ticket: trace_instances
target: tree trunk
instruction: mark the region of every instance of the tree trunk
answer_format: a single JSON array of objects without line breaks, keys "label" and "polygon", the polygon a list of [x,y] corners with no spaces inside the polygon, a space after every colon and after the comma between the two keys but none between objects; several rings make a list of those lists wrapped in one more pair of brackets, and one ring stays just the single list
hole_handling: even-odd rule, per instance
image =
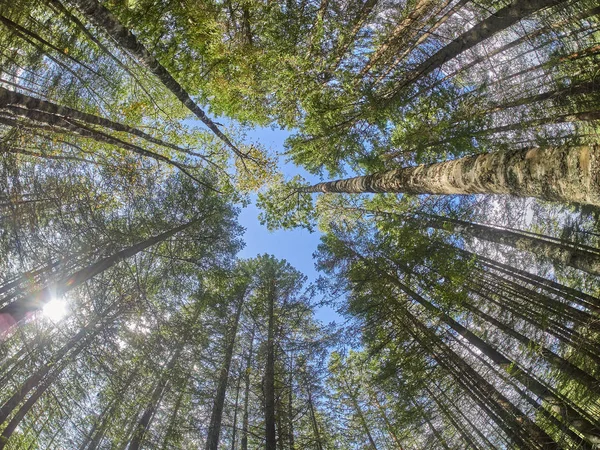
[{"label": "tree trunk", "polygon": [[236,448],[238,421],[239,396],[240,393],[242,376],[241,371],[240,370],[237,382],[236,388],[236,392],[234,409],[234,413],[232,431],[231,446],[231,450],[235,450]]},{"label": "tree trunk", "polygon": [[242,433],[241,446],[241,450],[248,450],[249,411],[249,404],[250,382],[250,376],[252,364],[253,350],[253,345],[255,330],[253,327],[250,337],[250,343],[246,362],[245,377],[244,411],[243,418]]},{"label": "tree trunk", "polygon": [[600,206],[600,179],[597,175],[600,171],[600,145],[539,149],[511,150],[470,156],[446,162],[396,169],[369,175],[321,183],[298,189],[300,193],[397,193],[451,195],[486,194],[507,194],[524,197],[535,197],[552,201],[572,202]]},{"label": "tree trunk", "polygon": [[518,250],[530,252],[537,256],[541,256],[557,262],[595,275],[600,275],[600,249],[587,248],[580,246],[548,236],[536,235],[518,230],[510,230],[429,214],[418,214],[417,219],[407,218],[407,220],[428,227],[459,234],[463,236],[468,236],[511,247]]},{"label": "tree trunk", "polygon": [[[8,416],[35,386],[35,391],[23,404],[4,429],[0,438],[0,450],[4,449],[9,439],[22,420],[39,399],[59,376],[69,363],[103,330],[106,325],[114,320],[118,314],[118,311],[101,326],[96,326],[105,317],[106,313],[95,321],[78,332],[55,356],[52,361],[48,362],[26,381],[21,387],[2,407],[0,411],[0,425],[6,422]],[[70,354],[65,358],[66,353]]]},{"label": "tree trunk", "polygon": [[177,82],[160,62],[154,58],[129,30],[125,28],[111,12],[95,0],[69,0],[97,27],[104,30],[118,45],[135,56],[139,63],[155,75],[162,83],[168,89],[199,119],[233,151],[238,157],[245,157],[230,140],[194,101],[181,85]]},{"label": "tree trunk", "polygon": [[[5,317],[10,318],[12,323],[17,323],[24,318],[27,314],[32,313],[42,308],[44,304],[48,302],[54,297],[59,298],[65,293],[91,279],[109,268],[149,247],[161,242],[186,229],[199,222],[202,219],[196,219],[141,242],[118,252],[78,271],[54,284],[43,289],[27,295],[22,298],[7,305],[0,309],[0,317]],[[5,331],[0,329],[0,332]]]},{"label": "tree trunk", "polygon": [[310,416],[312,425],[316,440],[317,450],[323,450],[323,444],[321,438],[319,427],[317,421],[311,394],[309,387],[308,396],[308,400]]},{"label": "tree trunk", "polygon": [[395,45],[408,35],[408,39],[422,28],[422,21],[431,13],[433,8],[439,3],[434,0],[418,0],[408,13],[396,26],[391,32],[380,46],[370,55],[369,59],[365,65],[361,70],[358,77],[364,77],[381,58],[387,53],[390,48]]},{"label": "tree trunk", "polygon": [[346,378],[343,378],[346,393],[349,397],[351,401],[353,407],[361,423],[370,445],[373,450],[377,450],[377,447],[370,431],[369,423],[364,416],[362,409],[359,403],[355,393],[352,391],[353,387],[348,384]]},{"label": "tree trunk", "polygon": [[271,285],[268,294],[268,327],[267,350],[267,358],[265,372],[265,381],[264,385],[265,395],[265,436],[266,440],[265,447],[266,450],[276,450],[276,433],[275,400],[275,349],[274,334],[275,322],[274,313],[275,291],[274,280],[271,280]]},{"label": "tree trunk", "polygon": [[46,363],[33,374],[28,377],[15,392],[0,408],[0,426],[4,424],[12,412],[25,398],[30,391],[40,384],[50,371],[58,364],[60,364],[65,355],[82,342],[84,342],[89,333],[97,333],[100,329],[93,330],[101,320],[103,316],[97,316],[91,323],[84,327],[77,333],[53,355],[52,359]]},{"label": "tree trunk", "polygon": [[487,343],[464,327],[438,308],[398,280],[386,273],[385,276],[411,298],[438,317],[447,325],[463,337],[495,363],[524,385],[536,395],[551,406],[560,406],[560,414],[565,423],[577,430],[592,444],[600,443],[600,430],[572,408],[545,386],[522,369],[516,364]]},{"label": "tree trunk", "polygon": [[219,375],[219,379],[216,393],[211,415],[206,444],[206,450],[218,450],[221,425],[224,404],[227,387],[229,379],[229,373],[236,339],[238,326],[246,291],[244,289],[237,303],[235,314],[227,334],[227,340],[224,359]]},{"label": "tree trunk", "polygon": [[183,342],[180,342],[178,346],[173,353],[164,371],[160,377],[153,391],[151,398],[146,407],[142,416],[138,422],[127,450],[139,450],[150,425],[151,421],[154,416],[159,405],[165,393],[170,380],[171,373],[178,359],[183,348]]},{"label": "tree trunk", "polygon": [[0,107],[13,105],[21,107],[31,111],[41,111],[67,119],[71,119],[83,122],[89,124],[96,125],[119,132],[124,132],[143,139],[154,144],[189,154],[189,151],[154,137],[140,130],[118,122],[115,122],[105,118],[39,99],[16,92],[8,90],[0,86]]},{"label": "tree trunk", "polygon": [[426,76],[450,60],[501,31],[506,29],[528,16],[542,9],[558,5],[566,0],[515,0],[510,4],[497,11],[452,41],[433,55],[417,66],[397,88],[393,98],[399,95],[403,88],[409,85],[413,82]]}]

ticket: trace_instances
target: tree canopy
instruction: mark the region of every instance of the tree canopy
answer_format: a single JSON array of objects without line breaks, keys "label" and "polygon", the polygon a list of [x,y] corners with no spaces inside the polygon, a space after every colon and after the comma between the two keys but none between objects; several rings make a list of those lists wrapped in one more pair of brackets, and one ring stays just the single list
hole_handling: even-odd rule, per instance
[{"label": "tree canopy", "polygon": [[[0,7],[0,449],[184,449],[229,450],[478,449],[592,449],[600,446],[600,74],[600,8],[595,0],[287,0],[280,2],[257,0],[13,0]],[[260,208],[260,222],[270,230],[307,229],[322,236],[313,258],[320,278],[310,279],[278,254],[242,258],[245,224],[239,212],[253,202]],[[254,136],[269,128],[283,130],[287,137],[283,148],[272,148]],[[336,310],[338,319],[327,325],[322,319],[322,306]],[[299,240],[293,251],[308,251]]]}]

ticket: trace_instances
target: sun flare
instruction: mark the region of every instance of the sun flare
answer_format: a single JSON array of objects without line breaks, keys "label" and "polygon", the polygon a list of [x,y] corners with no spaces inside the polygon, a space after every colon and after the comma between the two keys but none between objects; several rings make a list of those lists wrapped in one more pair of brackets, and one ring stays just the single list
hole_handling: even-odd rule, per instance
[{"label": "sun flare", "polygon": [[67,313],[67,307],[65,299],[52,298],[42,309],[42,314],[47,318],[54,322],[60,321]]}]

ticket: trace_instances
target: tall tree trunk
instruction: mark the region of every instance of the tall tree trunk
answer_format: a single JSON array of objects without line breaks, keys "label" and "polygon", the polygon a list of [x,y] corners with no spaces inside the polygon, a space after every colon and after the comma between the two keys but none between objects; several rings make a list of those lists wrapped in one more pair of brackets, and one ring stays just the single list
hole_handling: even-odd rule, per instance
[{"label": "tall tree trunk", "polygon": [[343,378],[345,390],[351,401],[353,407],[357,415],[365,433],[367,437],[372,450],[377,450],[377,447],[371,433],[368,421],[366,419],[358,401],[356,394],[353,390],[353,386],[350,386],[345,378]]},{"label": "tall tree trunk", "polygon": [[229,379],[229,374],[237,333],[238,326],[246,291],[244,288],[237,303],[236,310],[226,337],[226,346],[223,364],[220,371],[218,384],[211,415],[206,444],[206,450],[218,450],[221,425],[224,404],[227,387]]},{"label": "tall tree trunk", "polygon": [[114,398],[112,402],[95,422],[87,440],[82,443],[79,450],[96,450],[99,446],[108,428],[112,416],[119,406],[122,400],[117,397],[124,395],[133,381],[139,375],[139,367],[136,367],[128,377],[123,385],[118,389],[118,396]]},{"label": "tall tree trunk", "polygon": [[275,338],[274,334],[275,330],[275,319],[274,315],[275,291],[274,280],[270,280],[271,284],[268,293],[268,319],[267,356],[264,385],[265,397],[265,436],[266,440],[265,447],[266,450],[276,450],[276,428],[275,405]]},{"label": "tall tree trunk", "polygon": [[171,372],[179,358],[181,352],[183,348],[183,342],[180,342],[170,359],[154,388],[151,398],[135,428],[135,430],[127,448],[130,450],[139,450],[143,442],[151,422],[162,399],[166,391],[170,381]]},{"label": "tall tree trunk", "polygon": [[73,337],[54,354],[52,358],[38,369],[24,381],[14,393],[0,408],[0,426],[4,424],[12,412],[25,398],[30,391],[40,385],[43,380],[56,365],[60,364],[63,359],[72,349],[77,347],[81,343],[86,341],[87,337],[91,334],[99,332],[99,328],[95,328],[104,316],[98,316],[91,322],[80,330]]},{"label": "tall tree trunk", "polygon": [[118,45],[136,57],[137,61],[156,76],[162,83],[169,90],[198,118],[238,156],[243,158],[244,156],[230,140],[194,101],[184,89],[171,75],[168,71],[138,40],[128,29],[123,26],[113,14],[96,0],[68,0],[73,4],[97,27],[104,30]]},{"label": "tall tree trunk", "polygon": [[[85,327],[70,340],[55,356],[52,361],[48,362],[26,381],[21,387],[2,407],[0,411],[0,425],[6,422],[8,416],[25,396],[35,387],[34,392],[23,404],[5,427],[0,438],[0,450],[4,449],[13,433],[25,416],[68,365],[109,323],[115,320],[118,313],[107,319],[105,313],[93,323]],[[97,324],[103,319],[107,320],[101,326]]]},{"label": "tall tree trunk", "polygon": [[[119,132],[124,132],[143,139],[154,144],[175,150],[183,153],[190,154],[188,150],[182,148],[154,137],[136,128],[98,116],[46,101],[29,96],[13,91],[8,90],[0,86],[0,107],[11,106],[11,105],[18,106],[31,111],[42,111],[46,113],[58,116],[64,119],[71,119],[93,125],[98,125]],[[199,154],[190,153],[195,156],[199,156]]]},{"label": "tall tree trunk", "polygon": [[438,317],[447,325],[463,337],[513,377],[526,386],[536,395],[553,407],[557,407],[565,423],[577,430],[592,444],[600,443],[600,429],[588,420],[580,415],[573,407],[557,396],[549,389],[522,369],[515,363],[477,336],[461,325],[445,313],[394,277],[390,276],[385,271],[385,276],[411,298]]},{"label": "tall tree trunk", "polygon": [[[543,449],[552,450],[559,450],[557,444],[526,415],[525,415],[488,381],[467,364],[430,329],[424,325],[406,309],[402,308],[408,323],[401,321],[408,329],[420,346],[427,350],[439,365],[447,370],[450,375],[492,420],[521,448],[527,448],[531,447],[527,442],[541,444]],[[393,318],[398,316],[392,312]]]},{"label": "tall tree trunk", "polygon": [[[17,323],[24,318],[27,314],[32,313],[40,309],[55,296],[59,298],[70,290],[79,286],[123,260],[127,259],[145,249],[163,241],[201,221],[201,219],[196,219],[157,235],[100,260],[93,264],[77,271],[70,276],[58,281],[54,284],[43,289],[27,295],[7,305],[0,309],[0,317],[10,318],[12,323]],[[0,332],[5,331],[0,329]]]},{"label": "tall tree trunk", "polygon": [[290,356],[290,368],[288,382],[288,412],[287,416],[288,422],[288,434],[289,450],[295,450],[294,430],[293,421],[294,417],[293,406],[293,391],[294,357],[293,352]]},{"label": "tall tree trunk", "polygon": [[381,58],[387,53],[390,48],[398,45],[404,39],[410,41],[412,35],[418,32],[422,27],[422,23],[431,13],[433,8],[439,3],[434,0],[417,0],[416,4],[407,8],[411,10],[399,22],[378,48],[370,55],[369,59],[359,73],[358,77],[364,77]]},{"label": "tall tree trunk", "polygon": [[524,197],[535,197],[552,201],[572,202],[600,206],[600,180],[597,175],[600,171],[600,145],[573,147],[540,148],[502,151],[465,157],[453,161],[396,169],[359,177],[321,183],[298,189],[300,193],[393,193],[458,195],[477,194],[507,194]]},{"label": "tall tree trunk", "polygon": [[248,442],[249,420],[249,405],[250,383],[250,377],[252,365],[253,349],[253,345],[255,330],[253,326],[250,337],[250,341],[246,363],[246,367],[244,376],[245,380],[244,407],[242,431],[241,450],[248,450]]},{"label": "tall tree trunk", "polygon": [[[213,187],[206,184],[190,173],[185,165],[163,155],[123,140],[101,131],[89,127],[73,119],[66,119],[61,116],[50,114],[40,110],[23,108],[19,106],[9,106],[3,107],[0,102],[0,110],[4,108],[8,109],[10,113],[19,117],[26,118],[35,122],[48,124],[50,127],[49,131],[67,131],[86,138],[92,139],[98,142],[113,145],[141,156],[151,158],[159,162],[163,162],[167,164],[175,167],[183,173],[198,183],[218,193]],[[71,159],[87,162],[87,160],[79,158],[71,157]],[[3,119],[4,122],[10,124],[10,119]],[[45,156],[58,159],[61,156]],[[41,155],[40,153],[29,152],[30,154]],[[22,149],[20,153],[26,153]]]},{"label": "tall tree trunk", "polygon": [[236,392],[234,408],[234,413],[232,431],[231,446],[231,450],[235,450],[236,448],[238,421],[239,397],[241,388],[241,384],[242,376],[241,370],[239,370],[239,374],[236,387]]},{"label": "tall tree trunk", "polygon": [[537,256],[541,256],[565,265],[596,275],[600,275],[600,249],[588,249],[583,246],[579,247],[569,242],[540,235],[536,236],[530,233],[526,233],[519,230],[508,230],[465,221],[426,214],[428,215],[419,215],[417,221],[429,227],[456,233],[511,247],[518,250],[530,252]]},{"label": "tall tree trunk", "polygon": [[180,357],[185,345],[188,341],[189,333],[189,324],[195,324],[204,306],[203,302],[198,301],[195,305],[187,327],[183,331],[166,366],[159,377],[158,381],[155,386],[151,397],[140,419],[135,426],[132,437],[127,448],[129,450],[139,450],[143,442],[152,420],[169,385],[173,374],[173,370]]},{"label": "tall tree trunk", "polygon": [[465,51],[484,41],[499,32],[508,28],[528,16],[540,10],[562,3],[566,0],[515,0],[510,4],[492,14],[458,37],[416,67],[397,87],[392,99],[399,95],[403,88],[431,73],[436,69]]},{"label": "tall tree trunk", "polygon": [[317,450],[323,450],[323,445],[320,432],[319,427],[317,420],[311,393],[310,388],[308,388],[308,402],[311,421],[313,429],[315,435]]}]

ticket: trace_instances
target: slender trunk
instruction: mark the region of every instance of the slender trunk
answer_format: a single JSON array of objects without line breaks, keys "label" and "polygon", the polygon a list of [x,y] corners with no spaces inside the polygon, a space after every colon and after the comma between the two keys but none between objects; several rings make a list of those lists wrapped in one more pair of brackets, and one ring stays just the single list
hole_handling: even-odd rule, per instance
[{"label": "slender trunk", "polygon": [[[63,371],[72,360],[103,330],[105,326],[117,317],[113,315],[103,326],[96,326],[96,323],[83,329],[60,350],[52,361],[43,366],[37,373],[31,376],[11,398],[2,406],[0,418],[0,425],[6,421],[7,417],[22,399],[35,387],[35,391],[23,404],[5,427],[0,438],[0,450],[4,449],[13,433],[25,416],[57,378],[61,375]],[[67,352],[69,352],[68,356],[64,357]],[[103,315],[97,322],[103,318]]]},{"label": "slender trunk", "polygon": [[241,388],[241,384],[242,376],[241,371],[240,371],[237,382],[236,388],[236,392],[234,409],[234,413],[232,431],[231,446],[231,450],[235,450],[236,446],[237,436],[237,429],[239,401],[239,397]]},{"label": "slender trunk", "polygon": [[[206,184],[190,173],[187,169],[185,165],[156,152],[151,151],[98,130],[89,127],[73,119],[66,119],[60,116],[33,109],[29,109],[18,106],[4,106],[0,102],[0,109],[8,109],[12,114],[38,122],[47,124],[51,127],[48,131],[55,131],[71,132],[77,135],[103,143],[112,145],[137,154],[143,157],[148,157],[175,167],[202,186],[217,192],[214,188]],[[70,157],[72,159],[84,162],[89,162],[88,160],[80,158]],[[58,156],[44,156],[48,158],[67,158]],[[43,154],[30,152],[38,157]],[[10,124],[10,120],[2,120]]]},{"label": "slender trunk", "polygon": [[437,336],[429,328],[424,325],[409,312],[404,310],[405,315],[414,328],[410,332],[420,345],[429,352],[439,365],[447,370],[450,375],[492,420],[518,445],[523,448],[529,448],[527,441],[542,445],[544,449],[558,450],[557,444],[527,416],[517,408],[501,393],[470,366],[466,363]]},{"label": "slender trunk", "polygon": [[139,368],[136,367],[131,373],[121,388],[119,389],[118,394],[113,400],[109,407],[96,420],[87,440],[81,445],[80,450],[96,450],[99,446],[108,428],[112,416],[121,403],[121,396],[125,394],[127,390],[133,381],[139,374]]},{"label": "slender trunk", "polygon": [[175,366],[179,360],[185,344],[188,343],[189,335],[189,324],[195,324],[199,316],[203,309],[203,303],[199,300],[194,306],[193,313],[189,320],[188,325],[183,331],[182,335],[179,338],[168,362],[161,374],[155,386],[151,397],[139,421],[134,425],[135,429],[127,447],[128,450],[139,450],[143,442],[152,420],[172,379]]},{"label": "slender trunk", "polygon": [[206,450],[218,450],[222,417],[225,398],[229,377],[229,373],[236,339],[238,326],[245,295],[245,289],[238,300],[235,313],[226,338],[226,346],[223,364],[220,371],[217,389],[211,415],[206,444]]},{"label": "slender trunk", "polygon": [[63,359],[72,349],[77,347],[80,343],[85,341],[90,334],[97,333],[100,329],[95,329],[99,322],[102,320],[103,316],[98,316],[91,322],[77,333],[53,355],[52,359],[39,368],[37,371],[28,377],[15,392],[0,408],[0,426],[4,424],[12,412],[25,398],[30,391],[40,385],[49,372],[58,364],[60,364]]},{"label": "slender trunk", "polygon": [[482,42],[501,31],[506,29],[520,21],[524,18],[540,10],[560,4],[566,0],[514,0],[512,3],[492,14],[458,37],[416,67],[397,88],[391,99],[397,97],[403,90],[407,86],[431,73],[436,69],[465,51]]},{"label": "slender trunk", "polygon": [[397,193],[451,195],[484,194],[507,194],[524,197],[535,197],[552,201],[572,202],[600,206],[600,180],[596,175],[600,170],[600,145],[575,147],[539,148],[530,149],[502,151],[466,157],[446,162],[396,169],[369,175],[321,183],[298,189],[301,193]]},{"label": "slender trunk", "polygon": [[275,343],[274,339],[275,323],[274,313],[275,293],[274,281],[272,279],[267,299],[268,303],[268,327],[267,350],[267,359],[266,363],[264,388],[265,392],[265,435],[266,439],[265,450],[276,450],[276,437],[275,396]]},{"label": "slender trunk", "polygon": [[[154,137],[142,131],[124,124],[110,120],[105,118],[39,99],[0,87],[0,106],[4,105],[8,106],[12,105],[21,107],[31,111],[41,111],[67,119],[71,119],[83,122],[88,124],[101,126],[108,129],[119,132],[127,133],[145,140],[152,143],[184,153],[190,154],[190,151],[177,146]],[[191,153],[195,156],[199,156],[199,154]]]},{"label": "slender trunk", "polygon": [[445,450],[451,450],[448,446],[445,439],[443,438],[439,432],[432,423],[429,418],[427,412],[423,411],[419,406],[415,404],[417,408],[421,409],[421,415],[427,424],[429,429],[431,430],[433,434],[436,439],[441,445]]},{"label": "slender trunk", "polygon": [[398,450],[404,450],[401,444],[399,438],[394,430],[394,426],[390,421],[384,408],[379,401],[375,392],[373,395],[373,399],[376,406],[379,411],[379,414],[382,418],[385,424],[388,433],[391,437],[395,445]]},{"label": "slender trunk", "polygon": [[311,392],[309,388],[308,397],[308,402],[311,421],[316,440],[317,450],[323,450],[323,446],[322,442],[319,428],[314,409]]},{"label": "slender trunk", "polygon": [[398,280],[393,277],[389,276],[390,280],[411,298],[438,317],[447,325],[467,340],[495,363],[506,371],[517,380],[526,386],[535,394],[550,405],[559,407],[562,418],[566,423],[583,434],[590,443],[600,443],[600,430],[586,418],[582,417],[571,405],[566,404],[564,400],[558,397],[549,389],[522,369],[513,361],[506,357],[490,345],[458,323],[448,315]]},{"label": "slender trunk", "polygon": [[405,17],[401,19],[394,29],[387,37],[381,45],[372,53],[367,62],[358,75],[362,79],[372,68],[388,51],[391,47],[396,45],[404,39],[410,40],[411,36],[418,32],[422,27],[420,26],[425,18],[432,12],[432,8],[439,3],[434,0],[418,0]]},{"label": "slender trunk", "polygon": [[[572,24],[574,20],[579,20],[594,16],[600,13],[600,7],[595,7],[562,21],[552,23],[548,25],[525,35],[493,50],[484,52],[485,54],[472,60],[471,62],[461,66],[456,70],[418,92],[415,96],[411,97],[411,100],[418,96],[430,91],[444,82],[473,67],[493,57],[509,50],[512,48],[525,43],[530,42],[535,38],[553,30],[559,30],[566,25]],[[549,43],[557,42],[555,38],[550,38]]]},{"label": "slender trunk", "polygon": [[368,439],[370,445],[373,450],[377,450],[377,447],[370,431],[369,424],[364,415],[352,386],[350,386],[345,378],[343,378],[345,390],[351,401],[353,407],[357,415],[365,433]]},{"label": "slender trunk", "polygon": [[[527,348],[534,349],[548,362],[558,370],[564,373],[574,380],[576,380],[596,395],[600,396],[600,388],[595,377],[589,374],[552,351],[535,342],[489,314],[485,313],[481,308],[473,305],[468,301],[461,304],[461,306],[493,325],[507,335],[510,336],[522,344]],[[428,283],[428,286],[432,287],[432,283]],[[481,296],[480,291],[475,293]]]},{"label": "slender trunk", "polygon": [[428,227],[460,234],[464,236],[469,236],[514,248],[518,250],[530,252],[537,256],[541,256],[565,265],[596,275],[600,275],[600,250],[595,251],[579,248],[567,241],[563,241],[540,235],[536,236],[519,230],[510,230],[429,214],[419,214],[414,222]]},{"label": "slender trunk", "polygon": [[[178,394],[176,402],[166,431],[162,446],[163,449],[169,449],[174,447],[170,443],[176,433],[175,431],[176,429],[179,412],[183,398],[185,394],[185,389],[181,389],[183,390]],[[187,378],[184,386],[184,388],[187,383]]]},{"label": "slender trunk", "polygon": [[123,26],[111,12],[95,0],[68,0],[73,4],[95,25],[106,32],[118,45],[135,56],[138,62],[156,76],[166,88],[170,90],[179,100],[239,157],[245,157],[230,140],[194,101],[179,83],[175,80],[164,66],[153,56],[148,51],[128,29]]},{"label": "slender trunk", "polygon": [[183,348],[183,344],[181,341],[173,353],[164,371],[160,377],[153,391],[151,398],[146,407],[142,416],[138,422],[132,437],[127,448],[130,450],[138,450],[142,444],[151,422],[162,399],[165,393],[170,380],[171,372],[177,361]]},{"label": "slender trunk", "polygon": [[290,369],[288,383],[288,412],[287,416],[288,422],[288,434],[289,450],[295,450],[294,432],[293,421],[294,417],[293,406],[293,383],[294,359],[293,352],[290,356]]},{"label": "slender trunk", "polygon": [[143,250],[167,239],[199,222],[202,219],[196,219],[186,223],[120,251],[95,263],[77,271],[70,276],[63,279],[54,284],[43,289],[27,295],[22,298],[7,305],[0,309],[0,317],[5,317],[10,318],[12,323],[17,323],[24,318],[27,314],[32,313],[42,308],[44,304],[51,300],[55,295],[58,299],[67,292],[74,288],[79,286],[123,260],[133,256]]},{"label": "slender trunk", "polygon": [[334,57],[334,62],[326,69],[330,72],[334,72],[339,66],[346,54],[350,46],[356,41],[356,37],[376,5],[379,0],[366,0],[357,15],[353,22],[352,28],[348,35],[343,36],[339,44],[339,48],[333,49]]},{"label": "slender trunk", "polygon": [[252,367],[253,347],[255,328],[253,328],[250,337],[250,341],[246,363],[245,376],[244,374],[245,382],[244,409],[242,431],[241,450],[248,450],[248,441],[249,419],[249,404],[250,382],[250,376]]}]

